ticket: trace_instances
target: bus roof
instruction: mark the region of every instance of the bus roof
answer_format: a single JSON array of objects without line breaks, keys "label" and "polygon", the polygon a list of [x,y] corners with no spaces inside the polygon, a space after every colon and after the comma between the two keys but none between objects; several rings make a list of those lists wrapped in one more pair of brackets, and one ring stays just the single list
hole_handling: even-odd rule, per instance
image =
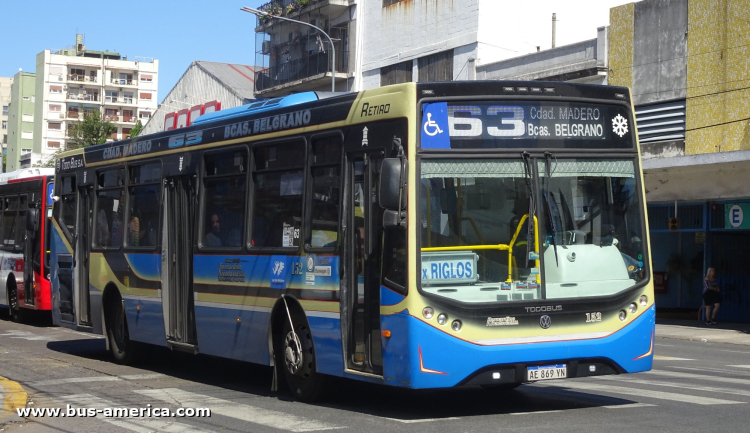
[{"label": "bus roof", "polygon": [[10,183],[14,181],[23,179],[44,176],[53,176],[55,171],[53,168],[28,168],[16,170],[12,172],[4,173],[0,174],[0,184],[5,184]]}]

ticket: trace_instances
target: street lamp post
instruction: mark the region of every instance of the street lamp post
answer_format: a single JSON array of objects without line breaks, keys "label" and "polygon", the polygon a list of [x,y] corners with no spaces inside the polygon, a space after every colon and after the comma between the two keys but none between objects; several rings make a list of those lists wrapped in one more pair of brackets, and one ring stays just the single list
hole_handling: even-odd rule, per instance
[{"label": "street lamp post", "polygon": [[240,10],[256,15],[258,17],[264,16],[300,24],[314,28],[325,36],[328,40],[331,46],[331,56],[332,60],[331,71],[332,78],[331,91],[335,93],[335,49],[333,41],[329,35],[320,28],[309,23],[275,15],[270,14],[264,11],[248,7],[244,7]]}]

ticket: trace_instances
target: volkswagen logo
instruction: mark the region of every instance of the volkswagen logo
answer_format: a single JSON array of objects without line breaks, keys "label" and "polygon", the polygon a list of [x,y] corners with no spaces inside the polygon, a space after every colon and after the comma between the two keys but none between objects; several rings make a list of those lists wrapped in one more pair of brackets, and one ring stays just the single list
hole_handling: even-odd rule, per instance
[{"label": "volkswagen logo", "polygon": [[546,315],[542,315],[540,319],[540,324],[541,328],[546,329],[548,329],[551,325],[551,320],[550,316]]}]

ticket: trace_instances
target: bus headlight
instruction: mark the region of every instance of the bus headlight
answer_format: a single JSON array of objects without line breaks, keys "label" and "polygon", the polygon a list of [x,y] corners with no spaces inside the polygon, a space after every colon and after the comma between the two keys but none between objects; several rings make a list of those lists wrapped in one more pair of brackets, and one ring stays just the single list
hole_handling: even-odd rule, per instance
[{"label": "bus headlight", "polygon": [[640,305],[642,306],[646,306],[648,303],[648,299],[646,295],[642,295],[640,298]]},{"label": "bus headlight", "polygon": [[422,312],[423,313],[423,317],[427,319],[431,319],[433,317],[434,313],[434,311],[432,307],[427,306],[427,307],[424,308]]},{"label": "bus headlight", "polygon": [[619,318],[622,322],[623,321],[625,320],[627,315],[624,309],[619,312]]},{"label": "bus headlight", "polygon": [[444,325],[447,323],[448,319],[448,318],[447,314],[443,313],[442,313],[437,316],[437,321],[440,325]]},{"label": "bus headlight", "polygon": [[463,323],[459,320],[454,320],[451,326],[452,330],[457,332],[460,331],[462,324]]},{"label": "bus headlight", "polygon": [[638,307],[636,303],[632,303],[629,305],[629,309],[630,313],[635,313],[637,311]]}]

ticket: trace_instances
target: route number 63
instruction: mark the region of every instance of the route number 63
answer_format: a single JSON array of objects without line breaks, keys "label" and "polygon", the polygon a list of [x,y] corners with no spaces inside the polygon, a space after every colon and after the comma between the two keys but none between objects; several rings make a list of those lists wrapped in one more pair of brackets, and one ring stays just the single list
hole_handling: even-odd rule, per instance
[{"label": "route number 63", "polygon": [[[496,125],[486,125],[486,131],[490,136],[499,137],[516,137],[524,135],[524,108],[515,106],[493,106],[487,107],[486,116],[482,117],[482,109],[477,106],[448,106],[449,136],[466,137],[482,136],[484,128],[483,121],[489,121],[488,116],[497,116],[502,113],[505,115],[497,118],[500,120],[499,124],[505,127],[501,129]],[[456,117],[455,113],[465,113],[470,115],[468,116]]]}]

